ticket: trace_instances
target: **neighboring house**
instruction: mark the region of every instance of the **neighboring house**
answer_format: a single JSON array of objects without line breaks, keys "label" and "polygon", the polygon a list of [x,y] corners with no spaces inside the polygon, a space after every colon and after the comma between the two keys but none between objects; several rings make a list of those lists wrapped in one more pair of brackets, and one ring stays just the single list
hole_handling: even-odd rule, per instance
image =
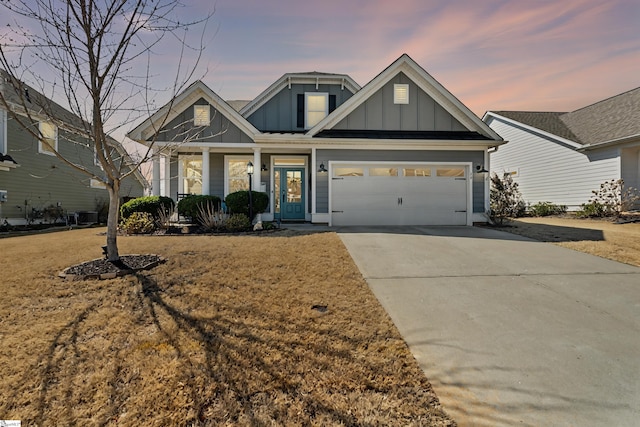
[{"label": "neighboring house", "polygon": [[544,202],[565,205],[571,210],[575,210],[590,199],[594,190],[598,190],[604,181],[623,179],[626,186],[640,188],[640,87],[571,112],[488,111],[483,119],[494,130],[510,143],[491,152],[491,171],[499,174],[508,173],[512,175],[526,201],[530,203]]},{"label": "neighboring house", "polygon": [[[6,221],[12,225],[59,221],[70,217],[76,220],[91,222],[97,219],[97,211],[108,204],[109,197],[105,188],[97,181],[67,165],[54,155],[51,149],[21,127],[1,102],[0,104],[0,200],[0,225]],[[27,106],[34,127],[50,137],[51,145],[72,162],[82,165],[95,171],[96,175],[101,176],[101,169],[96,159],[93,144],[81,135],[82,123],[79,118],[28,86],[21,83],[22,96],[17,93],[8,75],[0,69],[0,90],[13,111],[22,111],[21,120],[28,122],[23,103]],[[143,176],[136,170],[134,174],[123,181],[120,193],[123,198],[143,196],[147,183]],[[116,141],[110,138],[109,142],[117,151],[121,160],[127,165],[133,164],[125,149]],[[55,111],[55,122],[49,118],[43,111]]]},{"label": "neighboring house", "polygon": [[407,55],[403,55],[362,88],[347,75],[314,72],[285,74],[250,103],[232,102],[241,108],[236,110],[199,80],[127,135],[134,140],[149,145],[155,141],[156,156],[153,166],[153,192],[177,199],[179,194],[191,193],[216,195],[223,198],[230,192],[248,188],[247,164],[251,162],[255,168],[252,183],[253,189],[267,192],[270,197],[270,207],[262,216],[263,220],[304,221],[334,225],[470,225],[476,221],[486,222],[485,212],[488,208],[488,175],[481,172],[488,164],[488,149],[504,143],[501,138]]}]

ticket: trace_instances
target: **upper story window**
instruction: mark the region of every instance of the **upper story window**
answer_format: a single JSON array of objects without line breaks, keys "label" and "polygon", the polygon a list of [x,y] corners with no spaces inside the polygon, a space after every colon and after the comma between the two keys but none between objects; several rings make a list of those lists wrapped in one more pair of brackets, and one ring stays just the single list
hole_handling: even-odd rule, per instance
[{"label": "upper story window", "polygon": [[309,129],[313,127],[328,115],[329,103],[328,99],[329,97],[328,93],[305,93],[305,128]]},{"label": "upper story window", "polygon": [[210,109],[209,105],[194,105],[194,126],[209,126],[210,122]]},{"label": "upper story window", "polygon": [[394,84],[394,104],[409,104],[409,84]]},{"label": "upper story window", "polygon": [[[56,126],[52,123],[43,121],[39,123],[39,129],[42,139],[38,141],[38,152],[50,155],[55,155],[55,153],[58,149],[58,130]],[[47,142],[48,143],[44,143],[43,140]]]}]

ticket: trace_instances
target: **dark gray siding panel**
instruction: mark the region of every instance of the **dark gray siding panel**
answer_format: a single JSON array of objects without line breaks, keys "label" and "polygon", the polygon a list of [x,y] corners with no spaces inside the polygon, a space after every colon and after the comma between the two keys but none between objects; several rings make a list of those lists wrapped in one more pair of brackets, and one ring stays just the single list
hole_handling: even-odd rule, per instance
[{"label": "dark gray siding panel", "polygon": [[194,142],[198,141],[209,142],[222,142],[251,143],[252,139],[242,131],[220,112],[211,106],[210,111],[211,124],[207,127],[200,128],[194,128],[193,124],[194,112],[193,105],[207,105],[207,101],[202,98],[186,109],[163,128],[160,133],[158,139],[162,141],[181,142]]},{"label": "dark gray siding panel", "polygon": [[[451,115],[403,73],[399,73],[378,91],[370,96],[366,101],[345,118],[338,123],[333,129],[402,130],[410,131],[419,130],[441,130],[445,131],[462,130],[468,130],[456,119]],[[393,99],[394,84],[409,84],[409,104],[394,104]]]},{"label": "dark gray siding panel", "polygon": [[222,200],[224,197],[224,155],[221,153],[210,153],[210,177],[209,181],[210,185],[210,194],[220,197]]},{"label": "dark gray siding panel", "polygon": [[169,196],[175,201],[177,200],[178,188],[179,190],[178,181],[178,177],[179,179],[178,172],[179,172],[178,165],[178,157],[172,157],[170,163],[170,178],[169,189],[170,189]]},{"label": "dark gray siding panel", "polygon": [[[15,159],[20,166],[8,172],[0,172],[0,189],[8,191],[8,201],[2,204],[1,218],[25,218],[25,212],[40,211],[49,206],[60,205],[65,212],[70,213],[81,211],[95,211],[100,204],[108,203],[109,197],[105,189],[90,187],[90,176],[75,170],[54,156],[38,153],[38,141],[21,128],[12,118],[7,117],[7,153]],[[68,134],[59,128],[58,143],[58,150],[71,161],[87,168],[99,176],[103,174],[99,167],[94,165],[94,157],[92,145],[88,141],[79,140],[78,136]],[[122,184],[120,196],[137,197],[142,195],[143,189],[137,180],[127,179]]]},{"label": "dark gray siding panel", "polygon": [[353,95],[349,90],[341,88],[341,85],[335,85],[319,84],[317,90],[315,84],[301,85],[303,84],[292,84],[290,89],[287,87],[284,88],[258,109],[250,115],[247,119],[253,126],[262,131],[275,131],[284,132],[301,131],[305,129],[297,126],[297,96],[306,92],[321,92],[336,96],[336,107],[338,107]]},{"label": "dark gray siding panel", "polygon": [[[369,161],[426,162],[471,162],[475,165],[484,163],[484,151],[401,151],[373,150],[369,151],[361,150],[319,150],[317,152],[317,158],[316,171],[322,161],[326,166],[328,161]],[[317,196],[316,203],[316,212],[321,213],[328,213],[328,174],[318,174],[316,185]],[[485,174],[473,173],[473,212],[484,213],[484,184]]]}]

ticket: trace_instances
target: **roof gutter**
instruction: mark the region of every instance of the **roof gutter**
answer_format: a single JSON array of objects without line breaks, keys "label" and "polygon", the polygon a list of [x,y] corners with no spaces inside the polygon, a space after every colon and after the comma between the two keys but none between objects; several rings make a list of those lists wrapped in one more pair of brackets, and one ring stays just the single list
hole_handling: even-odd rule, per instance
[{"label": "roof gutter", "polygon": [[628,143],[637,140],[640,142],[640,134],[633,135],[607,141],[590,144],[586,145],[576,151],[582,152],[594,150],[611,146],[619,145]]}]

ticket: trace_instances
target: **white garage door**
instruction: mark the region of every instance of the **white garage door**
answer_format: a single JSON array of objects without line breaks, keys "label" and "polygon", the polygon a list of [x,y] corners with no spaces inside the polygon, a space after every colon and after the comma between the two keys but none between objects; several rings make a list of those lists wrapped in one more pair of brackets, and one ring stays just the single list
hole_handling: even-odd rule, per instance
[{"label": "white garage door", "polygon": [[471,208],[468,195],[469,186],[467,165],[412,163],[346,163],[336,162],[331,165],[330,197],[331,201],[331,224],[335,226],[354,225],[467,225],[468,212]]}]

